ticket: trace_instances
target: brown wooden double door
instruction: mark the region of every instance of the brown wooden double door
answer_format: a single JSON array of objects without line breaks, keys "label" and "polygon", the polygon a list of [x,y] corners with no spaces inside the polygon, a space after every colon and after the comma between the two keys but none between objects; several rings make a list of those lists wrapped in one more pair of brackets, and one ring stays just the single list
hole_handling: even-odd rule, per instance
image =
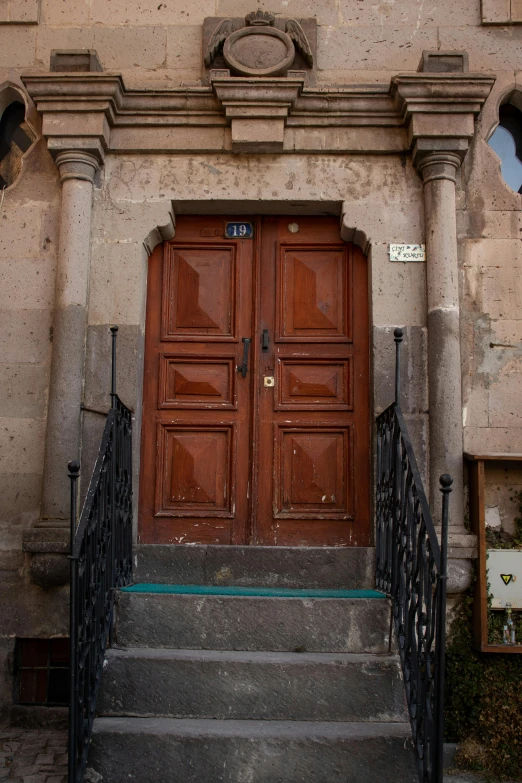
[{"label": "brown wooden double door", "polygon": [[[292,545],[369,545],[369,481],[370,465],[368,297],[366,260],[359,249],[340,240],[338,219],[306,217],[252,217],[253,238],[225,238],[225,224],[238,218],[188,216],[178,219],[175,240],[158,247],[150,258],[147,303],[139,526],[141,543],[184,543]],[[247,357],[246,371],[238,372]]]}]

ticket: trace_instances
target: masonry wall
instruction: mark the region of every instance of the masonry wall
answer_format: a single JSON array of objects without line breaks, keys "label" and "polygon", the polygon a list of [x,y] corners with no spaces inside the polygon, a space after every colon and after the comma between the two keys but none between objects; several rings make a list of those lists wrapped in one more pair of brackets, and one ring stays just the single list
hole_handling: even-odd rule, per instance
[{"label": "masonry wall", "polygon": [[[95,48],[105,69],[121,71],[129,88],[198,84],[202,74],[202,26],[205,16],[241,16],[258,7],[286,16],[318,18],[318,86],[388,82],[394,73],[416,70],[423,50],[467,50],[471,71],[494,73],[498,79],[477,127],[477,135],[461,172],[458,207],[465,442],[466,450],[522,451],[520,392],[522,377],[522,198],[503,183],[498,159],[486,142],[496,123],[499,103],[515,90],[522,92],[520,61],[522,26],[503,0],[503,15],[493,17],[479,0],[276,0],[251,3],[245,0],[15,0],[0,0],[0,86],[7,81],[21,86],[20,75],[30,68],[48,71],[51,49]],[[86,369],[85,403],[92,408],[106,407],[105,390],[108,383],[108,324],[121,325],[121,366],[132,368],[121,376],[121,394],[139,413],[147,260],[142,241],[167,212],[171,199],[258,199],[280,203],[295,200],[346,202],[346,219],[361,228],[372,241],[370,263],[372,298],[374,412],[378,412],[391,399],[392,363],[389,355],[393,326],[407,325],[407,359],[404,368],[408,415],[421,451],[427,450],[426,337],[425,269],[422,264],[392,265],[387,258],[388,242],[416,242],[424,239],[421,183],[408,158],[298,155],[239,157],[217,154],[193,156],[109,156],[95,192]],[[26,154],[21,178],[5,192],[0,212],[0,594],[3,674],[8,676],[14,637],[66,632],[66,596],[63,589],[45,590],[29,585],[27,562],[21,550],[21,531],[39,518],[50,360],[60,190],[56,170],[43,141]],[[496,472],[488,500],[508,526],[515,510],[509,498],[519,478]],[[84,427],[84,459],[90,464],[96,449],[101,419],[86,413]],[[11,699],[3,688],[4,705]]]}]

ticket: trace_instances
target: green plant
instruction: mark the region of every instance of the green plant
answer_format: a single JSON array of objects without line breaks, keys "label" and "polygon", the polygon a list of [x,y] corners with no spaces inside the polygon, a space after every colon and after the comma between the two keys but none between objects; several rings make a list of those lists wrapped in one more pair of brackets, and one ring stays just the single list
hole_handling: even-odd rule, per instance
[{"label": "green plant", "polygon": [[495,776],[522,780],[522,655],[483,654],[473,650],[472,625],[473,584],[464,597],[456,613],[447,647],[445,701],[445,732],[447,741],[463,743],[465,747],[479,747],[481,752],[462,753],[460,759],[471,768],[479,769]]}]

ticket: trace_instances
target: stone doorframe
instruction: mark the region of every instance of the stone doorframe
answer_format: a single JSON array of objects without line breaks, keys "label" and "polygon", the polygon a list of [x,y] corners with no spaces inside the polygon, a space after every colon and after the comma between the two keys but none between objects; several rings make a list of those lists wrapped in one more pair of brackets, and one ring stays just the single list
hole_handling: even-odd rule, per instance
[{"label": "stone doorframe", "polygon": [[[104,356],[95,330],[88,330],[89,280],[91,273],[91,246],[104,225],[102,202],[113,185],[120,161],[134,161],[136,166],[153,157],[187,172],[187,162],[203,159],[228,161],[229,168],[246,157],[233,154],[248,152],[252,167],[262,171],[263,159],[282,163],[291,154],[296,162],[313,160],[326,169],[320,198],[304,198],[306,181],[298,183],[300,207],[292,207],[292,178],[260,197],[255,174],[251,179],[250,201],[272,202],[277,213],[295,210],[325,212],[334,201],[341,216],[341,238],[359,245],[372,261],[373,243],[379,244],[381,256],[387,242],[425,240],[427,247],[426,281],[428,348],[430,503],[436,514],[439,507],[438,476],[445,471],[453,474],[451,557],[456,558],[454,572],[459,589],[465,589],[469,569],[464,559],[473,555],[474,541],[463,528],[462,417],[455,186],[459,168],[474,135],[475,123],[495,79],[481,74],[419,72],[395,76],[388,87],[377,85],[322,88],[306,87],[299,71],[275,78],[230,77],[227,71],[213,71],[209,86],[156,90],[127,90],[119,73],[27,73],[22,79],[42,118],[42,132],[61,174],[62,196],[52,363],[41,520],[25,536],[24,549],[33,553],[33,577],[42,584],[65,582],[64,555],[68,548],[68,502],[64,464],[81,453],[83,384],[88,398],[89,378],[99,378]],[[142,312],[122,349],[139,367],[142,348],[146,259],[158,243],[175,236],[175,216],[170,202],[198,202],[201,215],[212,197],[223,197],[222,212],[231,211],[230,201],[244,204],[245,195],[228,187],[190,189],[188,173],[181,185],[171,187],[167,198],[130,198],[116,221],[124,232],[114,241],[125,242],[135,257],[128,264],[141,292],[133,305]],[[413,165],[422,179],[424,196],[420,196],[420,179],[407,185],[417,201],[417,214],[425,213],[425,227],[419,239],[412,237],[411,218],[399,204],[384,217],[362,203],[360,188],[352,201],[329,183],[328,174],[359,165],[359,177],[373,166],[384,180],[389,169],[402,164],[407,180]],[[136,412],[136,456],[139,452],[141,379],[137,373],[130,402]],[[95,182],[100,185],[95,201],[101,208],[93,232],[92,207]],[[387,188],[386,182],[373,181],[373,189]]]}]

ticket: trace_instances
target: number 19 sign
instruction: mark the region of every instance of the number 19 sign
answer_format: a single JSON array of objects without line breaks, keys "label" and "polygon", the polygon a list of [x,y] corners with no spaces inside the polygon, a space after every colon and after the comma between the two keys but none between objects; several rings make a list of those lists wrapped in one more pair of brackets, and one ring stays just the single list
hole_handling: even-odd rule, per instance
[{"label": "number 19 sign", "polygon": [[230,222],[225,224],[225,234],[226,238],[253,238],[253,227],[252,223],[246,222]]}]

